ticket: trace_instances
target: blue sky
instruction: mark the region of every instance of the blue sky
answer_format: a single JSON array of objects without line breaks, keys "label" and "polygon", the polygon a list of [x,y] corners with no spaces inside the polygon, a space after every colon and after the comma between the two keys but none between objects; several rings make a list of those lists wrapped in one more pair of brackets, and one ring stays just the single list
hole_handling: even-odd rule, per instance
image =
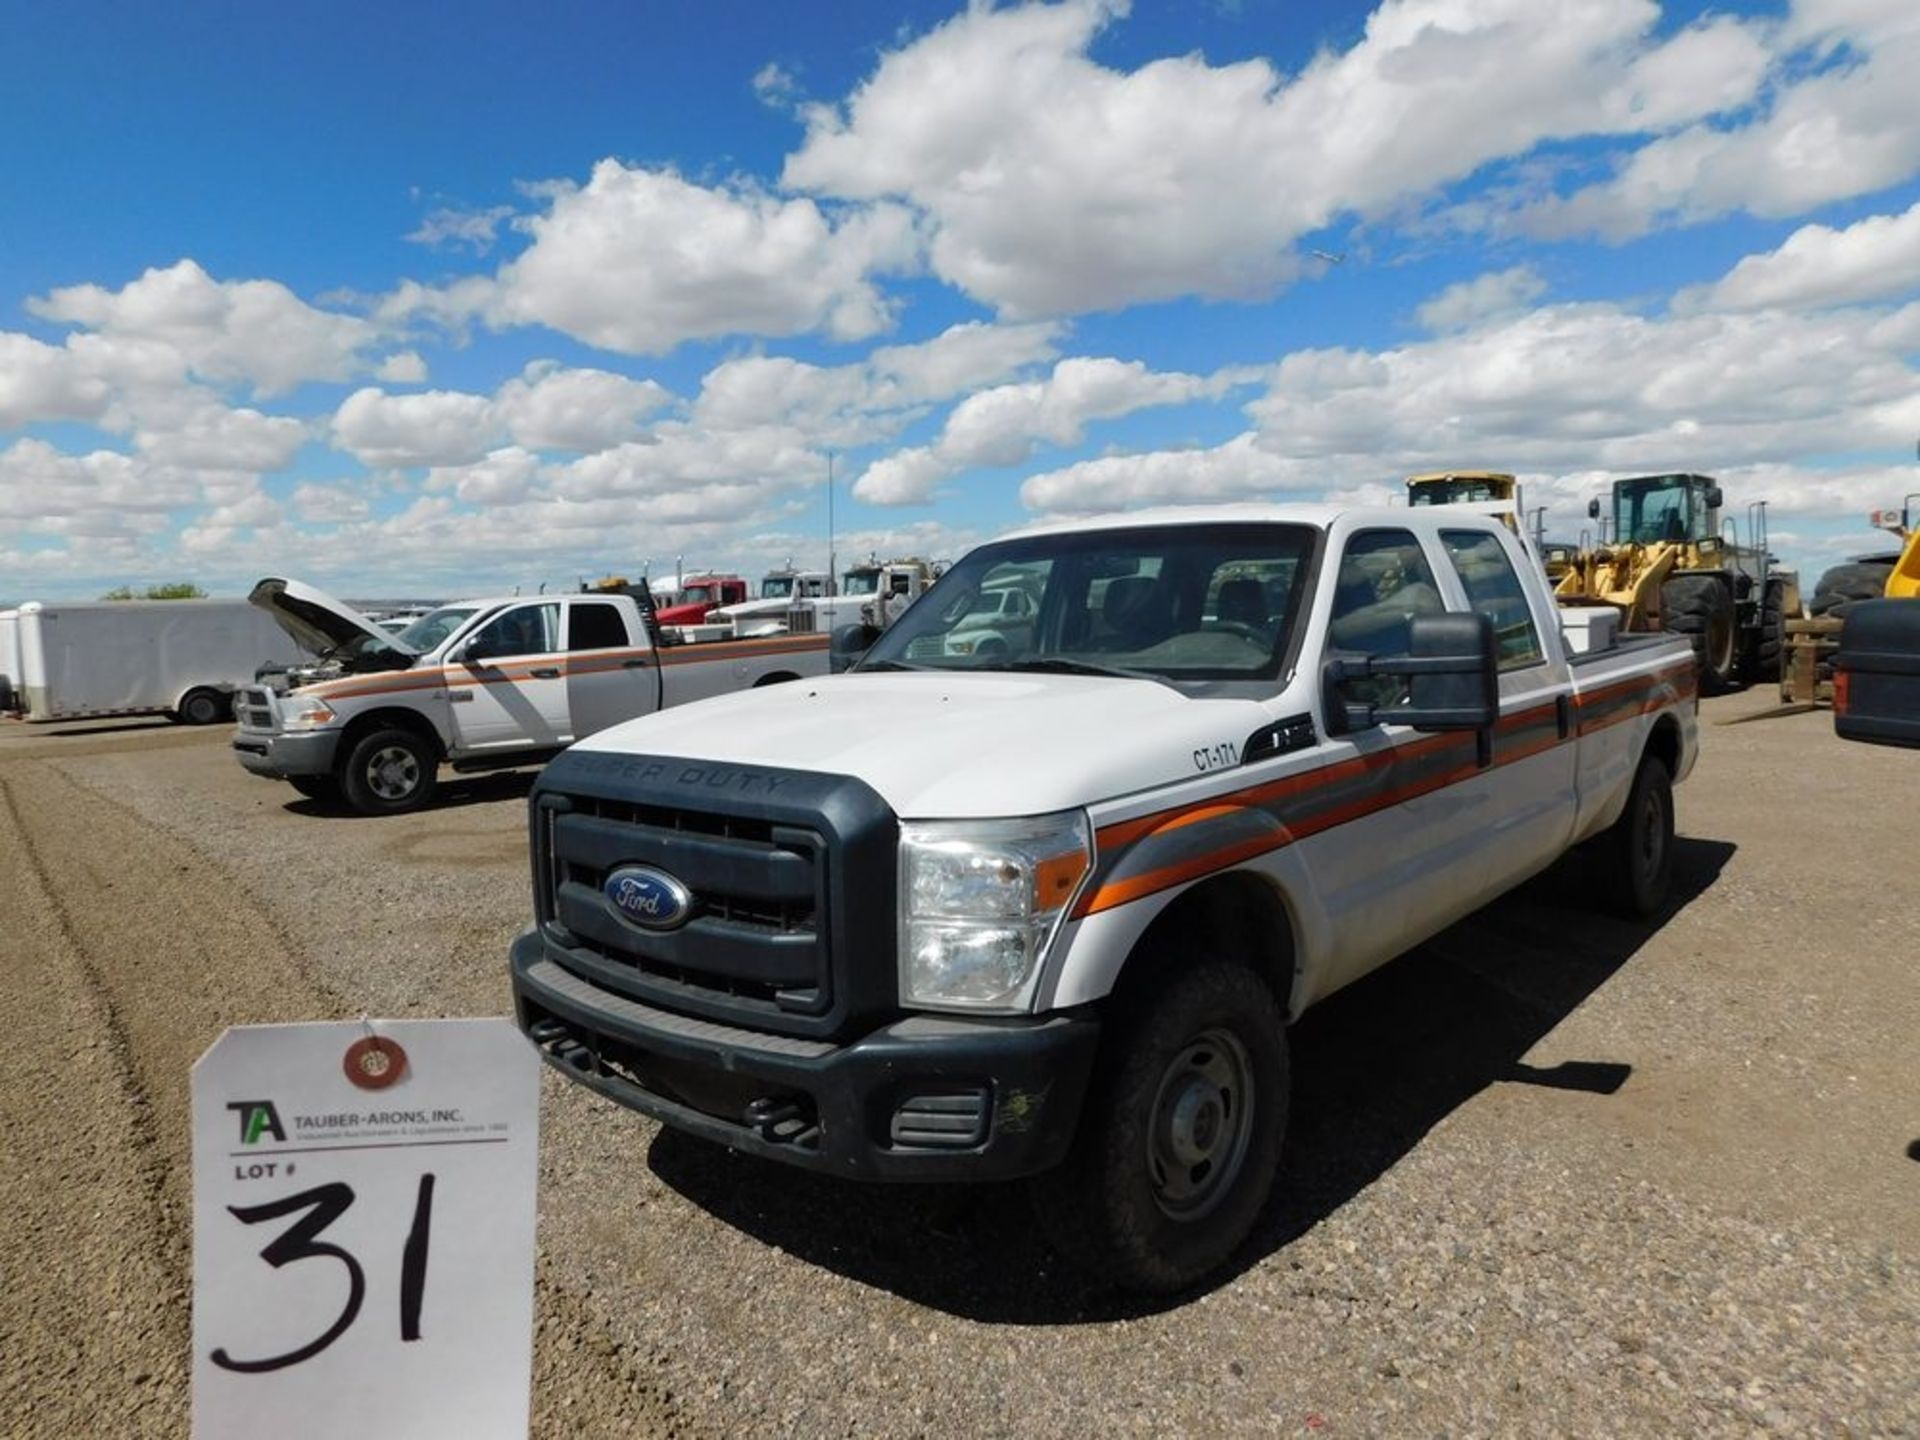
[{"label": "blue sky", "polygon": [[1,6],[0,101],[0,595],[60,597],[179,577],[235,593],[261,573],[291,573],[353,593],[456,594],[609,572],[824,559],[827,456],[832,452],[842,551],[954,553],[1036,515],[1239,498],[1382,498],[1412,468],[1515,469],[1557,533],[1576,533],[1586,499],[1617,475],[1689,468],[1720,475],[1736,505],[1768,498],[1777,547],[1809,572],[1875,541],[1863,514],[1918,487],[1920,303],[1920,12],[1907,0],[1814,0],[1712,8],[1641,0],[1253,0],[1221,5],[1072,0],[1041,6],[464,6],[456,20],[417,6]]}]

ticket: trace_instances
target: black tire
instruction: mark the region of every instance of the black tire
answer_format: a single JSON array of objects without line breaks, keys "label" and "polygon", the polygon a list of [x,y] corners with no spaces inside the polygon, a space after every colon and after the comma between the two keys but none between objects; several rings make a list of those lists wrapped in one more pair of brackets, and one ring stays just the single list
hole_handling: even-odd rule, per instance
[{"label": "black tire", "polygon": [[338,802],[341,797],[341,785],[337,777],[330,775],[302,775],[286,777],[289,783],[301,796],[314,801],[325,803]]},{"label": "black tire", "polygon": [[1174,955],[1136,959],[1167,962],[1143,990],[1118,1001],[1119,1011],[1106,1036],[1073,1148],[1064,1164],[1030,1182],[1037,1218],[1059,1252],[1091,1275],[1132,1290],[1165,1293],[1197,1283],[1224,1263],[1250,1233],[1272,1190],[1287,1119],[1289,1080],[1284,1016],[1270,988],[1246,966],[1223,960],[1189,961]]},{"label": "black tire", "polygon": [[1669,580],[1662,586],[1661,601],[1667,630],[1687,636],[1694,649],[1702,693],[1719,694],[1733,687],[1737,652],[1735,610],[1731,591],[1722,578],[1710,575],[1688,575]]},{"label": "black tire", "polygon": [[1627,918],[1647,919],[1666,904],[1671,888],[1675,826],[1671,776],[1664,761],[1651,755],[1642,758],[1621,816],[1597,841],[1605,863],[1604,902],[1607,908]]},{"label": "black tire", "polygon": [[184,695],[173,713],[178,723],[190,725],[206,725],[218,723],[232,718],[232,695],[209,688],[197,688]]},{"label": "black tire", "polygon": [[1756,682],[1776,682],[1781,678],[1783,657],[1785,653],[1785,581],[1769,578],[1763,591],[1753,656],[1752,673],[1748,678]]},{"label": "black tire", "polygon": [[1893,562],[1873,561],[1856,561],[1842,564],[1831,568],[1822,575],[1809,606],[1810,612],[1816,616],[1826,616],[1840,606],[1867,599],[1881,598],[1894,568]]},{"label": "black tire", "polygon": [[341,789],[347,803],[363,814],[392,814],[415,810],[429,802],[437,786],[438,755],[436,749],[420,735],[406,729],[392,728],[370,731],[351,746],[341,772]]}]

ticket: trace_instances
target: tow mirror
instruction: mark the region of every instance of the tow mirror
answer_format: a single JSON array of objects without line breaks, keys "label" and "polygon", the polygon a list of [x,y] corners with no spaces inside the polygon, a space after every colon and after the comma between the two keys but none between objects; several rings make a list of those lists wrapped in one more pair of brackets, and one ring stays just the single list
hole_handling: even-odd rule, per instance
[{"label": "tow mirror", "polygon": [[1601,504],[1599,498],[1590,498],[1587,508],[1588,518],[1597,520],[1601,513]]},{"label": "tow mirror", "polygon": [[858,662],[878,638],[881,632],[878,627],[865,623],[853,623],[836,628],[831,634],[829,648],[830,673],[842,673]]},{"label": "tow mirror", "polygon": [[[1426,733],[1470,731],[1479,732],[1481,764],[1490,763],[1492,729],[1498,717],[1497,654],[1491,620],[1479,612],[1413,616],[1409,625],[1409,649],[1405,655],[1373,656],[1339,653],[1328,659],[1323,670],[1325,713],[1330,734],[1348,733],[1390,721]],[[1409,680],[1407,703],[1385,706],[1351,696],[1354,681],[1391,676]]]}]

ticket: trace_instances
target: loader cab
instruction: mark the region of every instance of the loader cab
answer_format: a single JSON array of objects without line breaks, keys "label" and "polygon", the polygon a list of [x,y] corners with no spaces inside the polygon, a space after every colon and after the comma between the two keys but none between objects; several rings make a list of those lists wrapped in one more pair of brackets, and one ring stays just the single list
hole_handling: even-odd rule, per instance
[{"label": "loader cab", "polygon": [[[1687,474],[1672,474],[1617,481],[1613,489],[1613,538],[1619,543],[1701,545],[1715,546],[1720,540],[1719,512],[1723,498],[1719,485],[1709,477]],[[1590,503],[1589,517],[1599,519],[1599,500]]]}]

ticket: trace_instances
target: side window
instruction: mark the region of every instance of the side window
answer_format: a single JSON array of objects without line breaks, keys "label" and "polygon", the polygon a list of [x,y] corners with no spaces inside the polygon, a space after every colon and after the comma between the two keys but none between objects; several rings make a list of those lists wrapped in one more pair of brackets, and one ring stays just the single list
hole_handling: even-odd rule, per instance
[{"label": "side window", "polygon": [[[1330,629],[1331,648],[1377,656],[1406,654],[1410,647],[1410,623],[1416,615],[1444,613],[1445,605],[1419,542],[1412,533],[1398,528],[1361,531],[1350,537],[1338,567]],[[1377,677],[1352,686],[1354,696],[1380,706],[1398,705],[1407,699],[1408,686],[1405,677]]]},{"label": "side window", "polygon": [[619,607],[601,602],[587,603],[575,603],[569,606],[569,620],[568,651],[573,652],[627,647],[631,641]]},{"label": "side window", "polygon": [[1483,532],[1442,531],[1441,540],[1458,573],[1474,610],[1490,617],[1494,629],[1499,667],[1503,671],[1528,666],[1543,660],[1543,649],[1524,591],[1509,557],[1495,536]]},{"label": "side window", "polygon": [[549,603],[508,608],[479,630],[468,646],[490,660],[553,653],[559,650],[559,603]]}]

